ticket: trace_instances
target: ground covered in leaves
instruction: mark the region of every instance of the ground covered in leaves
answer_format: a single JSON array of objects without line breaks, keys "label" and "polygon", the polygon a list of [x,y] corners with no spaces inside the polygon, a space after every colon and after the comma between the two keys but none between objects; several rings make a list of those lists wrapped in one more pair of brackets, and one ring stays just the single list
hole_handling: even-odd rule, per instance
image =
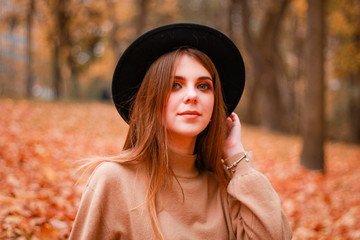
[{"label": "ground covered in leaves", "polygon": [[[77,160],[85,157],[114,155],[120,151],[127,128],[111,104],[99,103],[71,103],[67,102],[57,103],[35,102],[5,99],[0,99],[0,239],[67,239],[77,210],[83,187],[83,183],[75,184],[78,177],[75,171]],[[255,167],[267,176],[280,196],[284,210],[290,221],[294,234],[294,239],[360,239],[360,146],[341,143],[326,143],[326,175],[306,170],[299,166],[301,147],[301,138],[277,134],[261,129],[243,125],[243,136],[245,148],[254,151]]]}]

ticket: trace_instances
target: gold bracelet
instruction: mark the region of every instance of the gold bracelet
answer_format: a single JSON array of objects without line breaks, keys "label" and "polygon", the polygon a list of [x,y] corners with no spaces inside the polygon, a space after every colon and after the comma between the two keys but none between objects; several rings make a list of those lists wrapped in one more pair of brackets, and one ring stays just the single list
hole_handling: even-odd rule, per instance
[{"label": "gold bracelet", "polygon": [[245,158],[246,161],[249,162],[249,159],[247,158],[248,152],[245,152],[242,157],[241,157],[237,160],[234,162],[229,166],[224,165],[224,167],[228,172],[230,169],[232,173],[234,173],[236,169],[235,169],[236,167],[240,162],[241,161]]}]

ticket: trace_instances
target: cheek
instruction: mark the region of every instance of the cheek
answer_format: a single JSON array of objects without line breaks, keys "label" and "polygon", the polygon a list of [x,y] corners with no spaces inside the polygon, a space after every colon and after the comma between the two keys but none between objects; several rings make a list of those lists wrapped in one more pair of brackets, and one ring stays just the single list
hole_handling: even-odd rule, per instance
[{"label": "cheek", "polygon": [[212,115],[214,107],[214,96],[212,96],[206,101],[206,105],[205,107],[210,116]]},{"label": "cheek", "polygon": [[177,105],[175,96],[172,94],[171,94],[168,99],[164,108],[163,121],[164,119],[166,123],[166,120],[169,120],[169,117],[172,115],[170,114],[176,110],[174,109]]}]

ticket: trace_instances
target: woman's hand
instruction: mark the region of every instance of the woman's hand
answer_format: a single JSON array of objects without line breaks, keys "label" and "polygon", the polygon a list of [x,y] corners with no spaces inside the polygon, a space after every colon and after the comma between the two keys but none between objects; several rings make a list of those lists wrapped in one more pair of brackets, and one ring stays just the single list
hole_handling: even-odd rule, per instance
[{"label": "woman's hand", "polygon": [[239,118],[236,113],[231,113],[231,114],[226,120],[226,128],[227,130],[225,139],[224,144],[224,150],[223,148],[224,154],[224,159],[225,159],[237,153],[241,152],[245,152],[244,148],[242,144],[241,130],[241,126]]}]

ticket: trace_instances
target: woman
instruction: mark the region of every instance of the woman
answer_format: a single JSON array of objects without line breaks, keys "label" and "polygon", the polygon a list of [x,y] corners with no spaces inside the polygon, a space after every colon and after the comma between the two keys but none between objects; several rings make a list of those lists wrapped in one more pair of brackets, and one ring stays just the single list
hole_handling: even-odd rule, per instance
[{"label": "woman", "polygon": [[268,180],[252,167],[252,158],[250,153],[245,152],[242,142],[240,121],[236,114],[232,113],[242,95],[245,78],[243,61],[238,49],[226,36],[213,29],[204,26],[192,24],[173,24],[154,29],[137,39],[125,52],[120,59],[115,71],[113,81],[113,99],[119,113],[129,124],[129,131],[122,151],[118,156],[90,162],[86,167],[90,168],[97,166],[87,184],[73,228],[70,239],[291,239],[291,232],[288,221],[281,208],[279,199]]}]

